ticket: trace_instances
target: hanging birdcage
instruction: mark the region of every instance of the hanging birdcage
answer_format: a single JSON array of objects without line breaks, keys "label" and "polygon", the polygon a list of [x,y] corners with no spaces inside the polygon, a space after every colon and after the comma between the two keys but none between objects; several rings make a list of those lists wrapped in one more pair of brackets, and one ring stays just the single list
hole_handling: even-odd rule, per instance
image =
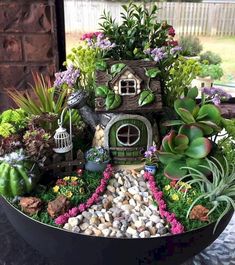
[{"label": "hanging birdcage", "polygon": [[73,146],[72,141],[72,125],[71,110],[69,110],[70,118],[70,133],[68,133],[66,129],[62,127],[63,123],[63,117],[64,113],[67,108],[65,108],[62,112],[60,120],[58,120],[58,123],[59,127],[56,131],[55,136],[54,134],[55,145],[54,152],[59,153],[66,153],[72,150]]}]

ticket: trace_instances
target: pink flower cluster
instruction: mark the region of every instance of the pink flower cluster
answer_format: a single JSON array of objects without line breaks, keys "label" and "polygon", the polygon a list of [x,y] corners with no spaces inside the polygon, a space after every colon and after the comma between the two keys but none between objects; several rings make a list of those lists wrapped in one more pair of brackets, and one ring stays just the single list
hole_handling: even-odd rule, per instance
[{"label": "pink flower cluster", "polygon": [[98,186],[96,190],[90,198],[88,199],[86,203],[83,203],[78,206],[73,208],[66,213],[62,215],[61,215],[55,219],[55,224],[58,225],[62,225],[66,223],[70,217],[76,217],[76,216],[92,206],[94,203],[98,202],[99,198],[101,195],[105,190],[109,180],[111,177],[113,173],[113,169],[111,165],[108,165],[104,172],[103,173],[103,178],[101,179],[100,186]]},{"label": "pink flower cluster", "polygon": [[184,226],[178,221],[177,220],[175,214],[167,211],[167,207],[165,202],[163,198],[163,192],[159,190],[156,186],[156,183],[153,175],[148,172],[145,172],[144,175],[144,179],[148,181],[150,189],[154,198],[158,204],[159,208],[159,211],[162,218],[166,218],[167,222],[169,222],[171,226],[171,233],[174,234],[179,234],[184,232]]},{"label": "pink flower cluster", "polygon": [[86,33],[82,35],[81,40],[84,40],[82,41],[95,38],[99,36],[99,35],[103,35],[103,33],[101,32],[89,32],[91,33]]}]

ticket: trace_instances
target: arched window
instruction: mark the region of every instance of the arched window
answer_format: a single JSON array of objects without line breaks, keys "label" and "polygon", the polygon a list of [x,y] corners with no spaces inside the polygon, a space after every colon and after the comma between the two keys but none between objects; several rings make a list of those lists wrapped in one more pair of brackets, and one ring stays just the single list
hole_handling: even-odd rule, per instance
[{"label": "arched window", "polygon": [[134,125],[130,124],[125,124],[121,126],[120,126],[117,131],[116,135],[118,142],[125,146],[132,146],[134,145],[139,141],[140,137],[140,132],[139,128]]}]

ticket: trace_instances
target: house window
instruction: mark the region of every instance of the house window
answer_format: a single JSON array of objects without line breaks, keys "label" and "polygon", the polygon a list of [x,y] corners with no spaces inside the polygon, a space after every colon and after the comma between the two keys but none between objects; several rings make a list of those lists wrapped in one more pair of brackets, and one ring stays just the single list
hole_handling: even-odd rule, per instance
[{"label": "house window", "polygon": [[136,93],[136,80],[132,79],[123,79],[125,80],[121,80],[119,86],[120,91],[120,95],[135,95]]},{"label": "house window", "polygon": [[134,125],[130,124],[125,124],[121,126],[120,126],[117,131],[116,136],[118,142],[125,146],[132,146],[136,144],[139,141],[140,137],[140,132],[139,128]]}]

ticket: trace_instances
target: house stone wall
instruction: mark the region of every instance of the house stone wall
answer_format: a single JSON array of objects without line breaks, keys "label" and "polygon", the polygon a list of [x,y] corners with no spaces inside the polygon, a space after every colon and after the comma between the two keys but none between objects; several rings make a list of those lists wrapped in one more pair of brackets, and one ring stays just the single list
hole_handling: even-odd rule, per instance
[{"label": "house stone wall", "polygon": [[54,72],[59,69],[59,59],[57,39],[57,28],[55,0],[50,0],[46,1],[40,0],[1,0],[0,3],[0,110],[3,110],[12,104],[4,91],[14,87],[18,90],[24,90],[29,88],[29,82],[32,82],[32,78],[31,71],[43,73],[53,76]]}]

